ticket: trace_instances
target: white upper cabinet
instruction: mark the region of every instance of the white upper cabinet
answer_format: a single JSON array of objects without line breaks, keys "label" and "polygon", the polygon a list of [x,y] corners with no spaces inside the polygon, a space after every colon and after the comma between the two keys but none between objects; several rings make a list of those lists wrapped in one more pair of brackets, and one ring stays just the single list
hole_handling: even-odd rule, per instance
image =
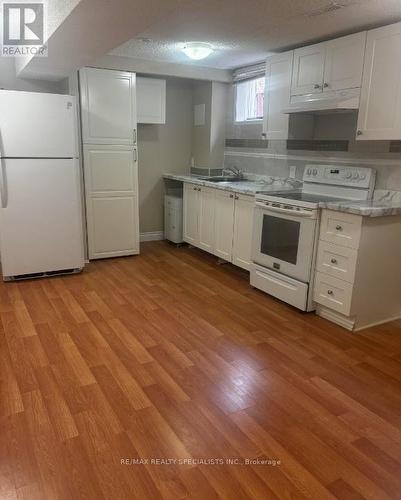
[{"label": "white upper cabinet", "polygon": [[151,78],[137,77],[137,122],[145,124],[166,124],[166,80]]},{"label": "white upper cabinet", "polygon": [[282,140],[288,138],[288,130],[289,116],[281,112],[283,108],[288,106],[290,98],[291,79],[293,60],[293,51],[290,51],[272,56],[266,60],[265,107],[263,129],[263,137],[267,139],[278,139]]},{"label": "white upper cabinet", "polygon": [[291,95],[301,95],[357,88],[361,86],[363,63],[366,39],[366,31],[309,46],[294,50],[294,59],[291,90]]},{"label": "white upper cabinet", "polygon": [[401,22],[391,25],[369,31],[367,35],[365,62],[364,66],[358,123],[357,140],[401,140]]},{"label": "white upper cabinet", "polygon": [[81,92],[82,124],[83,143],[102,144],[134,145],[136,141],[136,107],[135,74],[128,72],[90,68],[84,68],[80,70]]},{"label": "white upper cabinet", "polygon": [[363,64],[366,40],[366,32],[361,32],[326,42],[326,53],[324,71],[323,91],[330,91],[361,87]]},{"label": "white upper cabinet", "polygon": [[324,72],[325,50],[325,42],[313,45],[294,50],[294,60],[292,76],[291,95],[301,95],[321,92],[322,90]]}]

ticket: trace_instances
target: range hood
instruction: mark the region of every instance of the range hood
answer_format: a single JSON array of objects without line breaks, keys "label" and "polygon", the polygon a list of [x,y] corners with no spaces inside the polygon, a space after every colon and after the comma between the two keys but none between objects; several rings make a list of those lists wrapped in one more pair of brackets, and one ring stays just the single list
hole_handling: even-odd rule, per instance
[{"label": "range hood", "polygon": [[355,88],[340,91],[322,92],[314,94],[301,95],[297,96],[291,96],[290,102],[288,107],[282,109],[282,113],[286,114],[297,113],[307,113],[342,112],[359,109],[360,88]]}]

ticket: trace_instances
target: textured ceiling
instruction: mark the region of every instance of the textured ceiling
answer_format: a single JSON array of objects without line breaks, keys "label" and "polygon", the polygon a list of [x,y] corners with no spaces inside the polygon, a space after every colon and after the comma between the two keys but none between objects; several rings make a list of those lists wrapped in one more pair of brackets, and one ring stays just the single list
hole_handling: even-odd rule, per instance
[{"label": "textured ceiling", "polygon": [[[401,0],[202,0],[188,0],[182,4],[181,8],[161,21],[151,26],[137,37],[128,41],[109,53],[115,55],[157,61],[192,64],[207,67],[227,69],[262,60],[271,52],[339,34],[351,32],[368,27],[376,26],[401,20]],[[197,41],[210,42],[217,50],[206,59],[201,61],[191,61],[179,50],[186,41]]]}]

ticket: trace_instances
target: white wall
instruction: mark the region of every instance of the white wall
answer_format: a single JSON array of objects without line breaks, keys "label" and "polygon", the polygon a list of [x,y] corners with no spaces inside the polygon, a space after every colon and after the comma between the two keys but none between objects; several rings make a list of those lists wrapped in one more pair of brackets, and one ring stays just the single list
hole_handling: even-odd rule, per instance
[{"label": "white wall", "polygon": [[183,79],[167,78],[166,93],[166,125],[152,125],[138,124],[139,180],[139,209],[140,233],[162,231],[164,226],[163,218],[164,184],[162,177],[163,173],[188,173],[192,149],[191,142],[193,119],[193,94],[192,81]]},{"label": "white wall", "polygon": [[65,93],[65,86],[63,81],[59,82],[17,78],[15,67],[14,58],[8,57],[0,57],[0,88],[8,90],[14,90],[57,93]]},{"label": "white wall", "polygon": [[212,81],[212,90],[211,115],[212,113],[210,136],[210,153],[209,168],[222,168],[224,159],[225,137],[225,124],[227,108],[227,95],[228,85],[224,83]]},{"label": "white wall", "polygon": [[195,164],[198,167],[210,168],[209,162],[210,160],[210,147],[211,117],[212,95],[212,82],[195,82],[193,86],[193,106],[205,104],[205,120],[204,125],[193,126],[192,133],[192,154],[194,158]]}]

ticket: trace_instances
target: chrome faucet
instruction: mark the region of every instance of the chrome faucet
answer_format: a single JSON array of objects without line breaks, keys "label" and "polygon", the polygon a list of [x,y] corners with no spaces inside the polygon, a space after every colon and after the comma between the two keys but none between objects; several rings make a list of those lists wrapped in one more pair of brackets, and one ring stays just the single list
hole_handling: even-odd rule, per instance
[{"label": "chrome faucet", "polygon": [[229,167],[231,166],[223,168],[223,171],[229,172],[234,175],[234,177],[241,179],[245,176],[244,175],[243,170],[235,166]]}]

